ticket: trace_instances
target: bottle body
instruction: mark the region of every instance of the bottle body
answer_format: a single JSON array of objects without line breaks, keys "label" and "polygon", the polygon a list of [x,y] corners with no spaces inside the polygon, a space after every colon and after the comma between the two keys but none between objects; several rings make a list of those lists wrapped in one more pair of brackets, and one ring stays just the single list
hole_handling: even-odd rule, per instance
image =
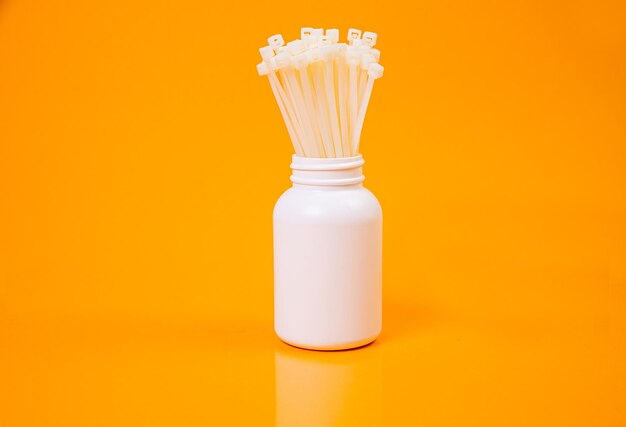
[{"label": "bottle body", "polygon": [[294,156],[292,180],[295,184],[281,196],[274,210],[274,269],[275,331],[283,341],[299,347],[323,350],[334,350],[358,347],[372,342],[379,335],[382,325],[382,210],[375,196],[362,186],[361,157],[338,159],[316,159]]}]

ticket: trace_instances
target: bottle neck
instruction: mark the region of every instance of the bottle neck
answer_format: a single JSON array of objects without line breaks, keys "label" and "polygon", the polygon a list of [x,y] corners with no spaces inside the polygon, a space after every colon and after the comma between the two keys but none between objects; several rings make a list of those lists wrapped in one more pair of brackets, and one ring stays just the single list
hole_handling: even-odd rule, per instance
[{"label": "bottle neck", "polygon": [[315,158],[293,155],[291,167],[292,169],[291,181],[293,182],[294,187],[304,188],[329,189],[341,189],[347,187],[360,187],[365,178],[362,172],[362,166],[365,162],[360,154],[358,156],[341,158]]}]

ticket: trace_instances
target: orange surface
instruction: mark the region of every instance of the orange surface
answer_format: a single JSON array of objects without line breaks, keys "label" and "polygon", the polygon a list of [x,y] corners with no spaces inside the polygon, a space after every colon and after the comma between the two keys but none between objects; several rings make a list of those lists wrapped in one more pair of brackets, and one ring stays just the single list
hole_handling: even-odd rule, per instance
[{"label": "orange surface", "polygon": [[[6,0],[0,4],[0,426],[142,426],[231,425],[620,426],[626,425],[626,7],[624,1],[401,2],[247,2],[81,1],[45,2]],[[271,210],[288,183],[291,146],[267,81],[256,76],[257,50],[271,33],[280,32],[289,40],[307,25],[377,30],[386,74],[376,85],[361,141],[368,187],[380,198],[385,214],[384,333],[375,344],[353,352],[327,353],[300,351],[280,343],[272,333]]]}]

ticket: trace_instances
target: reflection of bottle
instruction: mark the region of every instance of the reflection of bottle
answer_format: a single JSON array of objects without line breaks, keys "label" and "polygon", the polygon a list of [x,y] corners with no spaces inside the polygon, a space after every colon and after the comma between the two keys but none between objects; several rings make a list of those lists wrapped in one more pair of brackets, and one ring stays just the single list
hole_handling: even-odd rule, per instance
[{"label": "reflection of bottle", "polygon": [[374,345],[359,351],[320,353],[301,352],[295,349],[286,349],[275,352],[276,398],[276,427],[309,426],[334,426],[339,425],[362,426],[374,426],[381,425],[381,417],[382,379],[380,354],[377,346]]},{"label": "reflection of bottle", "polygon": [[293,155],[293,186],[283,194],[277,203],[274,212],[275,329],[278,336],[284,341],[295,346],[314,349],[334,350],[358,347],[372,342],[380,334],[382,321],[382,211],[376,197],[362,186],[362,156],[342,158],[308,158]]}]

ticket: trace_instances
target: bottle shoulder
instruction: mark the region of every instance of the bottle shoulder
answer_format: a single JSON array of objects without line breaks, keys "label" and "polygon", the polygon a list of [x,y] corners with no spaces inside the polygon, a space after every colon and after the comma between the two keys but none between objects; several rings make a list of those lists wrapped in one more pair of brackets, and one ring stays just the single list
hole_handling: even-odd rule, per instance
[{"label": "bottle shoulder", "polygon": [[374,220],[382,217],[382,211],[381,206],[374,194],[364,187],[359,187],[346,189],[320,190],[303,189],[296,187],[291,187],[283,193],[277,202],[274,209],[274,219],[293,219],[297,218],[321,220],[326,219],[335,221],[344,219],[349,221],[362,220]]}]

